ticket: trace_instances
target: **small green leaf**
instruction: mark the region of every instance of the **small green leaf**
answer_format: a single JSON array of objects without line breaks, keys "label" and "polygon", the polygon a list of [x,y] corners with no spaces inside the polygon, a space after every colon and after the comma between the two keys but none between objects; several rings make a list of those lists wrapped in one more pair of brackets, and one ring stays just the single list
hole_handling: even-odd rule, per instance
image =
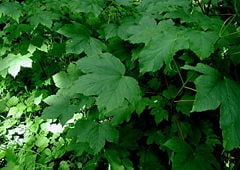
[{"label": "small green leaf", "polygon": [[43,150],[48,146],[49,140],[47,137],[43,136],[38,136],[36,141],[35,142],[36,146],[38,146],[41,151]]},{"label": "small green leaf", "polygon": [[7,106],[9,107],[14,106],[19,102],[19,99],[15,96],[11,97],[7,102]]},{"label": "small green leaf", "polygon": [[31,68],[32,66],[32,61],[29,57],[32,55],[30,54],[24,55],[16,54],[18,55],[10,54],[9,55],[2,60],[1,59],[0,66],[0,72],[6,69],[7,69],[9,74],[10,74],[15,78],[20,71],[21,66],[22,67]]}]

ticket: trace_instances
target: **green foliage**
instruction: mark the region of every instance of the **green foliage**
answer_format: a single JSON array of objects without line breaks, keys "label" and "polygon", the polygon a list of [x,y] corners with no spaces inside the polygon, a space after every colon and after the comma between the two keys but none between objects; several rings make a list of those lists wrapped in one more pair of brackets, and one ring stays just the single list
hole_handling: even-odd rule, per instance
[{"label": "green foliage", "polygon": [[91,57],[80,59],[77,64],[82,71],[87,74],[79,77],[73,84],[72,91],[77,93],[81,93],[87,96],[95,95],[97,96],[96,103],[100,110],[101,109],[106,108],[107,112],[111,111],[123,105],[125,99],[131,103],[137,102],[140,97],[140,90],[136,80],[128,76],[124,76],[125,72],[124,65],[120,61],[120,60],[109,54],[103,54],[99,57]]},{"label": "green foliage", "polygon": [[201,1],[177,0],[71,0],[27,0],[23,1],[11,0],[3,0],[0,6],[0,108],[0,169],[7,169],[97,169],[130,170],[161,169],[186,170],[205,169],[240,169],[240,134],[238,129],[240,108],[239,43],[239,2],[235,0],[230,1],[224,0]]}]

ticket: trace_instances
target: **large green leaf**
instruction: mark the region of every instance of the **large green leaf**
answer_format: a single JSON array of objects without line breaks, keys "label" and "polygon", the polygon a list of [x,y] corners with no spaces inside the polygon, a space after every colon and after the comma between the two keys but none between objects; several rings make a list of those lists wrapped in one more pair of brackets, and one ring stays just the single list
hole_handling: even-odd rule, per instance
[{"label": "large green leaf", "polygon": [[77,142],[85,142],[89,143],[90,148],[92,148],[96,154],[97,153],[104,147],[106,141],[113,142],[117,142],[118,140],[118,131],[114,128],[107,122],[102,122],[104,123],[99,124],[95,122],[86,120],[82,120],[78,121],[74,129],[72,129],[69,131],[69,135],[77,138]]},{"label": "large green leaf", "polygon": [[164,64],[169,65],[173,59],[173,57],[177,51],[185,49],[187,50],[189,49],[193,51],[201,60],[208,58],[214,51],[214,45],[218,39],[217,33],[213,31],[200,31],[196,29],[190,29],[186,27],[180,27],[176,26],[172,20],[166,20],[162,21],[157,25],[155,20],[146,16],[141,19],[137,25],[127,27],[128,32],[131,36],[127,39],[134,43],[145,43],[145,46],[139,54],[140,70],[142,73],[149,72],[153,72],[159,70]]},{"label": "large green leaf", "polygon": [[89,57],[81,59],[77,62],[80,68],[86,74],[79,77],[79,79],[75,81],[72,90],[77,93],[81,93],[88,96],[97,95],[97,104],[99,108],[106,108],[107,112],[117,108],[123,104],[126,99],[129,103],[134,103],[140,98],[140,92],[139,87],[137,81],[133,78],[128,76],[124,76],[125,72],[125,67],[120,61],[120,60],[110,54],[103,54],[97,57]]},{"label": "large green leaf", "polygon": [[[32,55],[30,54],[23,55],[17,54],[18,55],[13,54],[9,54],[9,55],[0,61],[0,72],[1,72],[7,69],[9,74],[10,74],[14,77],[16,77],[19,72],[21,67],[31,68],[32,66],[32,61],[29,57]],[[4,76],[3,74],[2,76]]]},{"label": "large green leaf", "polygon": [[239,116],[240,110],[240,85],[237,83],[227,78],[223,78],[218,71],[206,65],[202,64],[199,64],[195,67],[189,66],[185,66],[184,69],[193,70],[202,73],[195,81],[197,92],[193,106],[192,111],[199,112],[209,110],[213,110],[220,106],[220,126],[222,130],[223,138],[223,143],[225,150],[230,150],[234,148],[239,147],[240,143],[240,135],[239,130],[240,114]]},{"label": "large green leaf", "polygon": [[[170,64],[172,60],[175,53],[179,50],[184,49],[188,49],[189,47],[188,41],[184,36],[184,35],[182,31],[178,31],[176,28],[172,27],[172,29],[169,29],[169,24],[164,24],[162,28],[159,31],[158,35],[152,40],[147,44],[141,52],[139,57],[140,67],[140,71],[143,72],[156,71],[162,67],[165,62],[168,66]],[[166,31],[161,30],[166,28]],[[168,22],[170,21],[165,21]]]},{"label": "large green leaf", "polygon": [[74,24],[67,24],[58,30],[58,34],[59,33],[69,38],[69,39],[66,43],[66,52],[69,53],[79,54],[83,52],[84,52],[88,55],[95,55],[101,53],[106,47],[104,43],[97,39],[90,36],[91,32],[84,26],[80,24],[76,23],[72,23]]}]

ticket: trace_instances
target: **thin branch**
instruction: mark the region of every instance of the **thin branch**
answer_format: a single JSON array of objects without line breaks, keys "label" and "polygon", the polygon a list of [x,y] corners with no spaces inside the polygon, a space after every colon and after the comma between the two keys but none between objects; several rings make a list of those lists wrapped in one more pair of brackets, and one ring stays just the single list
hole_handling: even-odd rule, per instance
[{"label": "thin branch", "polygon": [[208,3],[206,13],[207,17],[209,14],[210,8],[212,0],[209,0]]},{"label": "thin branch", "polygon": [[181,102],[194,102],[196,100],[175,100],[174,102],[178,103]]},{"label": "thin branch", "polygon": [[205,11],[204,0],[201,4],[199,0],[198,0],[197,3],[201,10],[204,15],[205,13]]},{"label": "thin branch", "polygon": [[178,120],[176,116],[175,121],[177,125],[180,136],[183,142],[184,141],[185,143],[184,135],[182,129]]}]

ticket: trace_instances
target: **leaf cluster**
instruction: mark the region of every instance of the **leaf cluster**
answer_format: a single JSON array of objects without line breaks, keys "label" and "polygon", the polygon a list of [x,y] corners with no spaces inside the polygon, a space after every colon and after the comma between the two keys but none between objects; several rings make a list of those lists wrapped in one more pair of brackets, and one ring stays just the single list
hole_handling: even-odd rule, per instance
[{"label": "leaf cluster", "polygon": [[0,169],[111,169],[115,170],[130,169],[171,169],[175,170],[236,169],[240,168],[240,134],[238,129],[240,108],[239,43],[239,11],[240,3],[236,0],[229,1],[211,0],[207,1],[171,0],[87,0],[83,1],[73,0],[36,0],[16,1],[4,0],[0,5],[0,96]]}]

